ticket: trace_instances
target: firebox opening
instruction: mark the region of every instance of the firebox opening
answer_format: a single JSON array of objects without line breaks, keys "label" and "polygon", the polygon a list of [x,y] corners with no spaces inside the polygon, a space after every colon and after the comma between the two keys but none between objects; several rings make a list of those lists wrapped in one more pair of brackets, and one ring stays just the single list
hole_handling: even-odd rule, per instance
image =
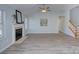
[{"label": "firebox opening", "polygon": [[22,39],[22,28],[18,29],[16,29],[16,41],[20,39],[21,37]]}]

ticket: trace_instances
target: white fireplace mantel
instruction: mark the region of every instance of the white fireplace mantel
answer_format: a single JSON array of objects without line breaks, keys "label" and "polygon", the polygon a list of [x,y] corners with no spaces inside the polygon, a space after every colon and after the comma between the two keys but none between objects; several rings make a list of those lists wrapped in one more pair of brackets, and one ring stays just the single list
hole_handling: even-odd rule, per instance
[{"label": "white fireplace mantel", "polygon": [[[15,43],[22,43],[26,38],[25,34],[24,29],[24,24],[13,24],[13,39]],[[22,32],[22,38],[20,38],[20,39],[16,41],[15,36],[15,31],[16,29],[20,29],[21,27],[23,29]]]},{"label": "white fireplace mantel", "polygon": [[15,29],[23,28],[24,26],[24,24],[16,24],[14,25]]}]

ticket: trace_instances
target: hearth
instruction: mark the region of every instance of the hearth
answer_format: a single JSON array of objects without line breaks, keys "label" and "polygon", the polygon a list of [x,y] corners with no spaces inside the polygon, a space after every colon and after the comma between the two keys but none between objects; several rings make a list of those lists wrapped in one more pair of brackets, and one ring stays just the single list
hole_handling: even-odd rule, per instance
[{"label": "hearth", "polygon": [[22,28],[18,28],[20,29],[16,29],[15,34],[16,32],[16,41],[20,39],[21,37],[22,39]]}]

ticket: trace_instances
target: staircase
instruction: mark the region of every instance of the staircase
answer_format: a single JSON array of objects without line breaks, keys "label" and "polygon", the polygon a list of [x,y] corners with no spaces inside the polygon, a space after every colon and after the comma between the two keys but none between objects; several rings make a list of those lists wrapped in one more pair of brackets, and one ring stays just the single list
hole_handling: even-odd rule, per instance
[{"label": "staircase", "polygon": [[79,27],[75,26],[72,22],[70,19],[68,24],[70,25],[68,25],[70,30],[71,30],[74,35],[74,38],[77,39],[79,38]]}]

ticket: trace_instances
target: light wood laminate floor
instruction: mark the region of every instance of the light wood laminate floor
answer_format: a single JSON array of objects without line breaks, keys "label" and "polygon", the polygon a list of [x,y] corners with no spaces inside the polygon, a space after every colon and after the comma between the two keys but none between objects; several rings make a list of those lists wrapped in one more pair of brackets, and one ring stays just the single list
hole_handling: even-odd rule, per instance
[{"label": "light wood laminate floor", "polygon": [[6,54],[72,54],[79,53],[79,39],[75,39],[71,37],[64,34],[31,34],[28,39],[26,39],[23,43],[19,44],[15,44],[10,47],[3,52],[1,53]]}]

